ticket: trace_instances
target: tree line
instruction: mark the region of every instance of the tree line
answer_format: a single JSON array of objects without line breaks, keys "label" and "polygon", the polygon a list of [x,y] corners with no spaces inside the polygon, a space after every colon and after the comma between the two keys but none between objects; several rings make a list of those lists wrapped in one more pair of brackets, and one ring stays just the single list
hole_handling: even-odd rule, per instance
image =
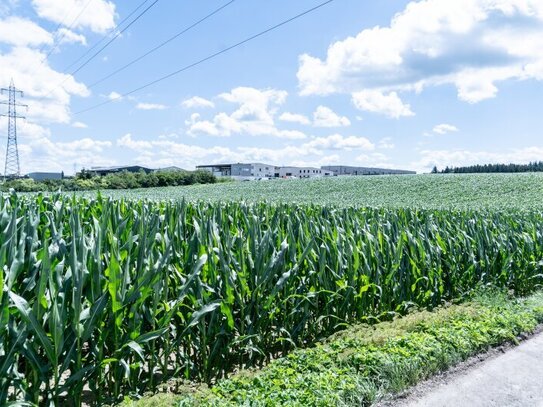
[{"label": "tree line", "polygon": [[470,166],[456,167],[445,167],[445,169],[439,170],[435,165],[431,172],[434,173],[509,173],[532,172],[543,172],[543,160],[538,162],[531,162],[527,164],[487,164],[481,165],[479,164]]},{"label": "tree line", "polygon": [[27,178],[23,178],[8,180],[0,186],[0,190],[5,191],[12,189],[19,192],[33,192],[48,191],[53,192],[58,190],[69,191],[95,190],[112,189],[130,189],[169,186],[179,186],[197,184],[206,184],[215,183],[219,180],[211,173],[203,170],[193,171],[157,171],[146,173],[143,170],[139,172],[130,172],[126,171],[99,176],[90,171],[83,170],[74,177],[59,179],[50,179],[41,181],[37,181]]}]

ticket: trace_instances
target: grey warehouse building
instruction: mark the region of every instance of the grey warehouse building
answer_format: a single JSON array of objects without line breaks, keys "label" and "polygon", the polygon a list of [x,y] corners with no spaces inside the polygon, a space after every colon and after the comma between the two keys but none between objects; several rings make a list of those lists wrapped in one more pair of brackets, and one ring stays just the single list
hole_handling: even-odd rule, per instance
[{"label": "grey warehouse building", "polygon": [[57,173],[55,172],[33,172],[27,174],[27,177],[30,178],[35,181],[56,180],[60,180],[64,178],[64,173],[62,172]]},{"label": "grey warehouse building", "polygon": [[331,171],[335,173],[335,175],[376,175],[399,174],[416,174],[415,171],[402,170],[377,168],[367,167],[345,166],[336,166],[322,166],[321,169]]},{"label": "grey warehouse building", "polygon": [[208,171],[219,177],[225,176],[232,177],[260,177],[271,178],[279,176],[279,168],[273,165],[260,163],[236,163],[234,164],[224,164],[204,165],[200,165],[196,167],[199,170],[203,170]]}]

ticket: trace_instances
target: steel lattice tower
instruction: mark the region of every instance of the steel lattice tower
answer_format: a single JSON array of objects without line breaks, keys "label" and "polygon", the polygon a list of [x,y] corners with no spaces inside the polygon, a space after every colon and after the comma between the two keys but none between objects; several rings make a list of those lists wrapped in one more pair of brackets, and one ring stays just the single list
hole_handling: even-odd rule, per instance
[{"label": "steel lattice tower", "polygon": [[0,94],[8,93],[8,101],[2,101],[0,104],[8,105],[8,114],[0,114],[0,116],[8,117],[8,127],[7,144],[4,175],[4,178],[14,178],[20,176],[20,166],[17,139],[17,119],[23,119],[26,117],[17,115],[17,106],[27,107],[28,106],[16,103],[16,98],[17,94],[23,97],[23,92],[15,88],[14,84],[12,79],[9,88],[0,88]]}]

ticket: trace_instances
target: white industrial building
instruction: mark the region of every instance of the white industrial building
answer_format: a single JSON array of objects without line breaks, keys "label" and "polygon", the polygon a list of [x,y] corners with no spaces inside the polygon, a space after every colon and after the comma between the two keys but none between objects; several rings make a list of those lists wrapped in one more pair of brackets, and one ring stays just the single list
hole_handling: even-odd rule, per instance
[{"label": "white industrial building", "polygon": [[320,168],[332,171],[337,175],[385,175],[416,174],[415,171],[402,170],[396,169],[389,169],[369,167],[348,166],[340,165],[335,165],[331,166],[324,166]]},{"label": "white industrial building", "polygon": [[224,164],[202,165],[196,166],[197,170],[203,170],[208,171],[219,177],[230,177],[234,179],[250,179],[273,178],[279,177],[279,168],[273,165],[261,163],[237,163],[233,164]]},{"label": "white industrial building", "polygon": [[279,167],[279,177],[284,178],[292,177],[301,178],[307,178],[329,176],[334,176],[334,172],[327,170],[319,168],[311,167]]},{"label": "white industrial building", "polygon": [[342,175],[372,175],[395,174],[415,174],[415,172],[402,170],[376,168],[345,166],[323,166],[320,168],[313,167],[279,166],[261,163],[236,163],[234,164],[221,164],[201,165],[197,166],[197,170],[203,170],[208,171],[219,177],[229,177],[233,179],[242,180],[277,178],[303,178],[326,177]]}]

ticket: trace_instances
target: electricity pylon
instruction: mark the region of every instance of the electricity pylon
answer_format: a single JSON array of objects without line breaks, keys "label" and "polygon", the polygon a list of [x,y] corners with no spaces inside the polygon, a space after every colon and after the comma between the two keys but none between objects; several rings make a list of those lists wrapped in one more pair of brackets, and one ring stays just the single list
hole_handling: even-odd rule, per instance
[{"label": "electricity pylon", "polygon": [[0,104],[8,105],[8,114],[0,114],[0,116],[8,117],[8,129],[6,155],[4,175],[4,179],[20,177],[20,165],[17,140],[17,119],[23,119],[26,117],[17,115],[17,107],[27,107],[29,106],[16,103],[16,97],[18,93],[23,98],[23,92],[15,88],[13,81],[12,79],[9,88],[0,88],[0,94],[8,93],[8,101],[1,101]]}]

